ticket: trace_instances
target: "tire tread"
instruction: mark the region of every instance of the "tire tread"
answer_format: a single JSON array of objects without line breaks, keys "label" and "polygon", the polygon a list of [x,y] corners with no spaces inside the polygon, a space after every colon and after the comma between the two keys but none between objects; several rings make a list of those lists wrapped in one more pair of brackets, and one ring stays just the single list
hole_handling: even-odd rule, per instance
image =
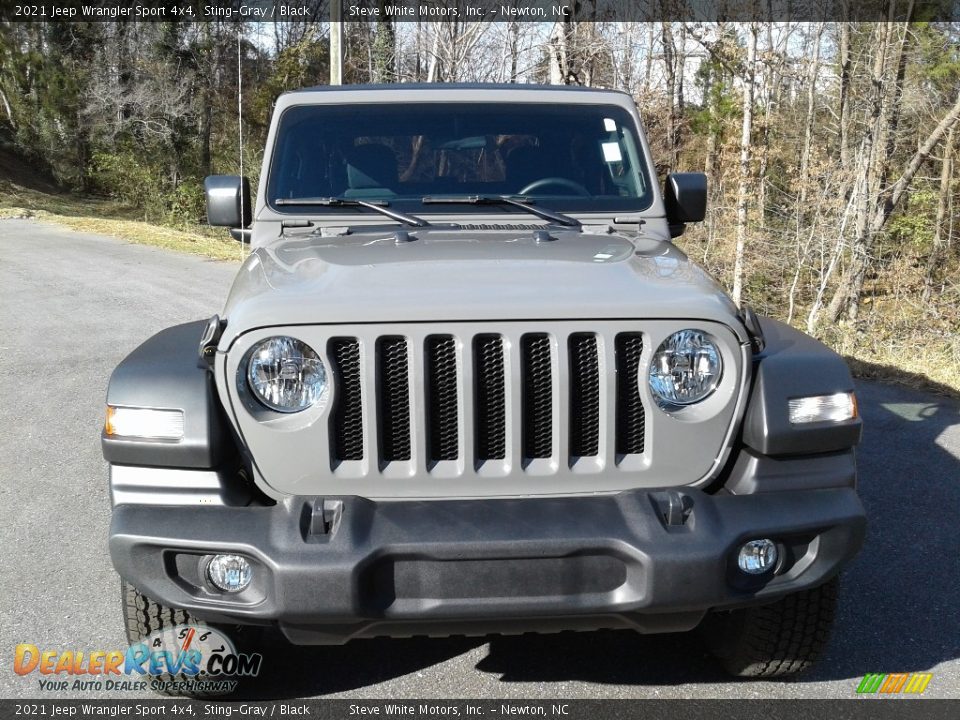
[{"label": "tire tread", "polygon": [[[177,608],[170,608],[154,601],[128,582],[121,580],[121,598],[124,614],[126,639],[131,646],[144,641],[155,632],[173,628],[179,625],[201,625],[198,621],[185,610]],[[187,696],[199,698],[216,697],[221,693],[197,691],[187,693],[154,687],[154,691],[164,695],[175,696]],[[169,674],[156,676],[157,680],[166,682],[177,679]]]},{"label": "tire tread", "polygon": [[721,662],[730,674],[741,677],[778,677],[797,674],[806,670],[822,656],[828,642],[835,615],[838,592],[838,579],[834,578],[821,586],[789,595],[771,604],[715,613],[708,617],[703,626],[704,638],[709,649]]}]

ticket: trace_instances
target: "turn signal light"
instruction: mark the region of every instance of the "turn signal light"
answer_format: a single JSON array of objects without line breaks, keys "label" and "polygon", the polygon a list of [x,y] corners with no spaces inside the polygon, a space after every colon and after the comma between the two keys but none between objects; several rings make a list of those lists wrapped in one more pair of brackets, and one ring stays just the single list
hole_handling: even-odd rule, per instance
[{"label": "turn signal light", "polygon": [[858,409],[855,395],[851,392],[844,392],[828,395],[814,396],[795,398],[788,400],[789,421],[793,424],[801,424],[819,422],[841,422],[851,420],[858,416]]},{"label": "turn signal light", "polygon": [[149,439],[180,440],[184,437],[184,413],[180,410],[156,409],[108,406],[104,428],[106,435],[113,437],[127,437]]}]

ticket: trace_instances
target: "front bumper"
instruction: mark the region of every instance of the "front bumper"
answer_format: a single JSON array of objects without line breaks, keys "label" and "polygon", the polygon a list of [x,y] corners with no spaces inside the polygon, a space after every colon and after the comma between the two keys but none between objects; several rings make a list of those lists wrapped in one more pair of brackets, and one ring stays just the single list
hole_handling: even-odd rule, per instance
[{"label": "front bumper", "polygon": [[[860,550],[865,532],[864,511],[853,488],[814,489],[745,495],[711,495],[687,488],[680,490],[635,490],[614,495],[552,498],[376,502],[357,497],[320,498],[296,497],[275,506],[252,508],[119,505],[114,508],[109,544],[113,562],[120,575],[162,604],[184,608],[209,621],[277,625],[296,643],[342,643],[354,637],[489,633],[627,627],[647,632],[686,630],[694,627],[708,610],[769,600],[825,582]],[[254,564],[254,579],[248,589],[233,595],[216,592],[204,579],[204,567],[211,553],[242,553]],[[745,540],[767,536],[780,543],[782,562],[774,575],[758,579],[745,576],[736,569],[736,551]]]}]

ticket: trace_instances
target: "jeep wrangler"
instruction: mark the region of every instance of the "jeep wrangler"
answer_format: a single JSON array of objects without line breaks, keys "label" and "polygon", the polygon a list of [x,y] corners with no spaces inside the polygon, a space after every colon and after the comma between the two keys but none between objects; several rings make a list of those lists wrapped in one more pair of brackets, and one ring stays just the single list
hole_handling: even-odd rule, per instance
[{"label": "jeep wrangler", "polygon": [[624,628],[646,633],[698,630],[727,670],[739,676],[776,676],[804,670],[823,650],[835,609],[839,571],[862,547],[866,519],[855,489],[855,446],[862,435],[852,379],[844,361],[825,346],[788,326],[739,307],[671,241],[706,215],[706,177],[697,173],[668,174],[661,193],[634,101],[624,93],[594,89],[524,86],[398,85],[315,88],[284,94],[276,102],[254,205],[246,178],[216,175],[206,180],[208,219],[251,247],[219,316],[166,329],[133,350],[110,377],[102,449],[108,464],[113,514],[108,547],[121,584],[130,644],[180,624],[273,626],[294,644],[341,644],[360,637],[540,632]]}]

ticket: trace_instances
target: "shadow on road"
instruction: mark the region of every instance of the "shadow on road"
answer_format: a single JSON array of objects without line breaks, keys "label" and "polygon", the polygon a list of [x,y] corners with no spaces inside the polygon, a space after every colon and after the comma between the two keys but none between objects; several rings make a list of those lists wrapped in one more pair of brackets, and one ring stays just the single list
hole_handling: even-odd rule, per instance
[{"label": "shadow on road", "polygon": [[[355,640],[343,646],[300,647],[289,645],[278,632],[254,630],[241,644],[243,651],[263,653],[265,660],[263,669],[255,681],[241,682],[237,693],[230,700],[289,699],[349,691],[387,681],[428,668],[460,655],[485,642],[483,638],[428,638]],[[422,692],[411,691],[410,697],[421,696]]]},{"label": "shadow on road", "polygon": [[859,491],[868,515],[868,535],[864,549],[844,576],[841,612],[827,662],[818,666],[805,678],[817,680],[862,676],[866,672],[902,672],[927,670],[942,662],[960,658],[960,618],[955,607],[960,591],[960,564],[956,561],[960,540],[960,402],[950,397],[918,393],[905,387],[864,382],[858,389],[864,421],[864,439],[858,451]]},{"label": "shadow on road", "polygon": [[[862,552],[843,576],[840,607],[833,637],[824,660],[794,683],[851,679],[851,685],[866,672],[905,672],[927,670],[939,663],[960,658],[960,621],[955,604],[960,592],[960,564],[955,560],[960,543],[960,430],[945,438],[945,431],[960,424],[960,402],[898,386],[863,383],[858,392],[865,423],[864,441],[858,452],[861,495],[869,518],[868,536]],[[343,647],[317,648],[290,647],[277,637],[256,649],[267,654],[266,673],[243,692],[271,698],[290,698],[353,690],[406,675],[448,660],[489,641],[489,653],[475,666],[478,671],[497,675],[502,682],[584,681],[601,684],[648,686],[725,682],[729,681],[707,654],[695,634],[640,636],[628,631],[509,637],[355,641]]]}]

